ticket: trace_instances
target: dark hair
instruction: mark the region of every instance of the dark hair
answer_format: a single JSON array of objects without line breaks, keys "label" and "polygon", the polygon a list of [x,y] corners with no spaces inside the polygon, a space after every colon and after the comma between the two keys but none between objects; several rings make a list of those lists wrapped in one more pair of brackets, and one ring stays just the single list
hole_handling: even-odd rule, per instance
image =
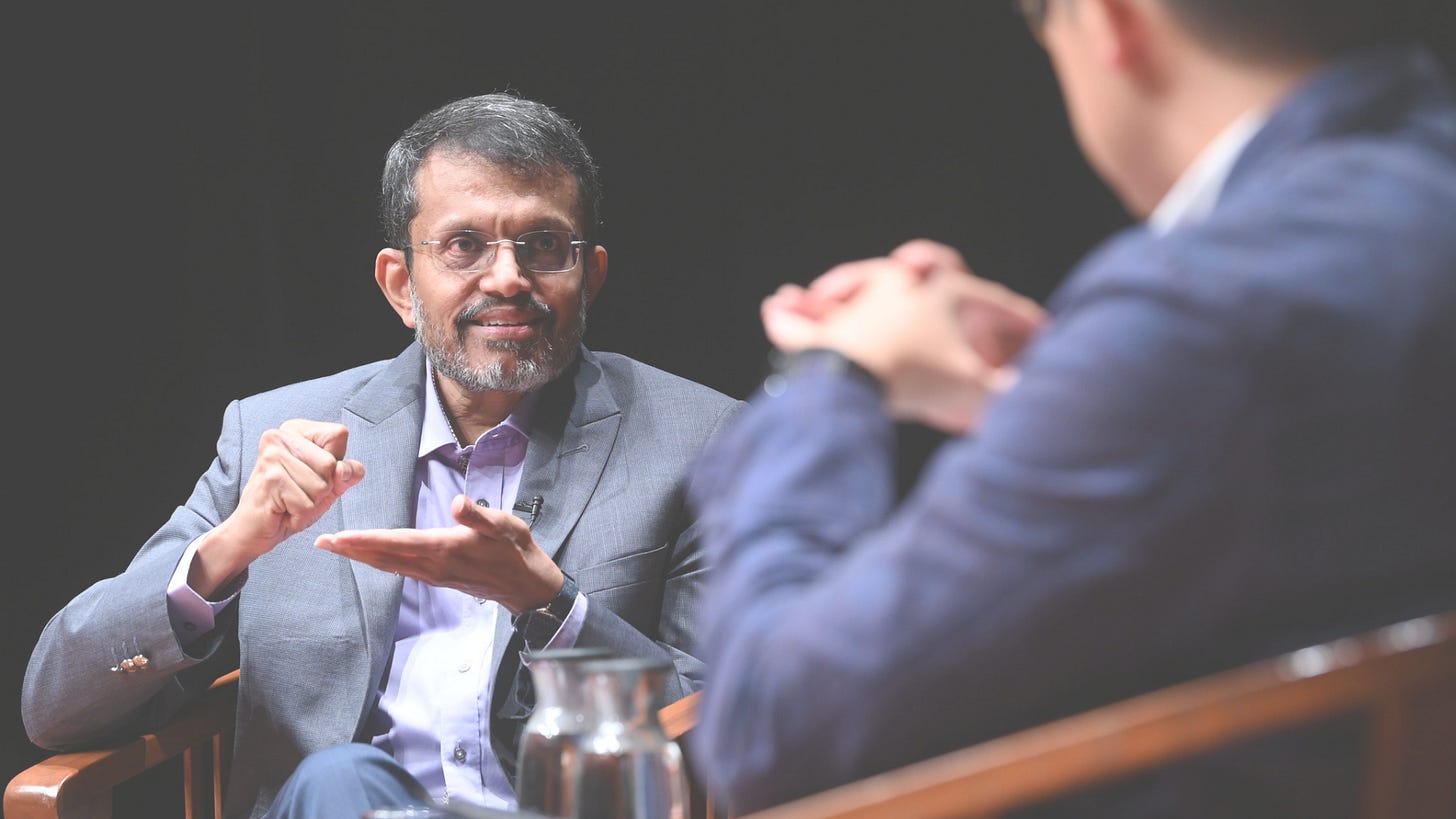
[{"label": "dark hair", "polygon": [[1429,0],[1161,0],[1193,34],[1210,45],[1250,59],[1325,58],[1358,48],[1389,42],[1418,39],[1420,31],[1418,23]]},{"label": "dark hair", "polygon": [[382,179],[379,217],[388,245],[410,251],[409,225],[419,210],[416,174],[431,151],[446,150],[475,156],[531,179],[569,172],[575,179],[582,236],[591,247],[597,234],[601,191],[598,169],[574,125],[547,105],[504,93],[493,93],[456,100],[425,114],[400,136],[387,153]]}]

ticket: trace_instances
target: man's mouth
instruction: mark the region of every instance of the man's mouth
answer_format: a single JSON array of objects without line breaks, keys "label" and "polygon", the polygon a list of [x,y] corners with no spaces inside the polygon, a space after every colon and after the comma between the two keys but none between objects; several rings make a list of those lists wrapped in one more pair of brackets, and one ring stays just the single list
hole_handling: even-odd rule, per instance
[{"label": "man's mouth", "polygon": [[484,337],[489,340],[519,340],[531,338],[537,334],[542,326],[550,317],[551,311],[543,305],[532,303],[486,303],[477,304],[463,313],[460,320],[462,330]]},{"label": "man's mouth", "polygon": [[509,319],[503,318],[486,318],[476,319],[468,324],[474,328],[473,332],[494,339],[516,339],[529,337],[535,334],[537,326],[543,320],[538,317]]}]

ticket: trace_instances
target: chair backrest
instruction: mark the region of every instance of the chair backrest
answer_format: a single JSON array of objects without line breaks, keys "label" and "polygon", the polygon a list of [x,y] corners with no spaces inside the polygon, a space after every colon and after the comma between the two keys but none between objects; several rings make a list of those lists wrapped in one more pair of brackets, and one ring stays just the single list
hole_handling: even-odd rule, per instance
[{"label": "chair backrest", "polygon": [[1345,714],[1362,713],[1370,719],[1363,815],[1369,819],[1451,819],[1456,816],[1456,613],[1444,613],[1312,647],[1081,713],[743,817],[747,819],[965,819],[989,817],[1255,737]]}]

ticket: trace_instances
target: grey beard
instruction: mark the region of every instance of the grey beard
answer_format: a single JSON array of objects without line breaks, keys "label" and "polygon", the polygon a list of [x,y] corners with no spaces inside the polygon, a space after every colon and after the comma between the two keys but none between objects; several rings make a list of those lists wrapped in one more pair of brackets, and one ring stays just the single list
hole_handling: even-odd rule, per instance
[{"label": "grey beard", "polygon": [[[461,325],[491,305],[488,301],[480,302],[463,311],[455,327],[457,344],[449,351],[437,348],[424,334],[429,319],[412,287],[411,292],[415,326],[415,338],[420,343],[432,365],[439,374],[455,382],[471,392],[529,392],[544,386],[558,376],[573,361],[585,329],[588,302],[584,288],[576,325],[567,338],[558,340],[547,334],[531,342],[507,341],[488,341],[490,349],[514,351],[517,355],[513,367],[497,360],[481,367],[471,367],[465,349],[465,330]],[[530,309],[549,317],[551,311],[540,303],[530,302]]]}]

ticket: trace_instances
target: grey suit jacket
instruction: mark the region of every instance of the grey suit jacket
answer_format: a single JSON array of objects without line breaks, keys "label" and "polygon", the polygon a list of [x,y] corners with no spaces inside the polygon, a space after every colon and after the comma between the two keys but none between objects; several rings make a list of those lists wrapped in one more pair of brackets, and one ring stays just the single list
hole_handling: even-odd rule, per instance
[{"label": "grey suit jacket", "polygon": [[[391,649],[403,580],[312,546],[318,533],[343,529],[410,527],[413,523],[413,478],[423,411],[424,355],[416,344],[397,357],[235,401],[227,407],[215,459],[187,501],[145,545],[122,574],[98,582],[79,595],[46,625],[28,666],[21,702],[31,740],[46,748],[72,749],[137,734],[165,720],[234,662],[241,662],[237,734],[226,816],[261,815],[300,759],[314,750],[370,736],[366,726]],[[685,474],[702,447],[740,404],[728,396],[624,357],[583,351],[577,363],[545,389],[535,413],[519,496],[545,499],[532,531],[538,543],[575,579],[591,600],[578,645],[607,646],[624,655],[669,656],[677,672],[666,688],[669,701],[699,688],[704,668],[692,651],[697,599],[706,569],[692,516],[684,504]],[[366,476],[314,526],[286,540],[251,566],[237,603],[225,612],[212,632],[182,646],[169,621],[164,595],[168,580],[187,545],[231,514],[254,464],[260,433],[294,417],[342,422],[349,428],[348,455],[365,463]],[[511,637],[509,619],[502,617],[495,645],[496,689],[509,689],[520,664],[501,661]],[[118,660],[140,654],[150,659],[143,672],[114,673]]]}]

